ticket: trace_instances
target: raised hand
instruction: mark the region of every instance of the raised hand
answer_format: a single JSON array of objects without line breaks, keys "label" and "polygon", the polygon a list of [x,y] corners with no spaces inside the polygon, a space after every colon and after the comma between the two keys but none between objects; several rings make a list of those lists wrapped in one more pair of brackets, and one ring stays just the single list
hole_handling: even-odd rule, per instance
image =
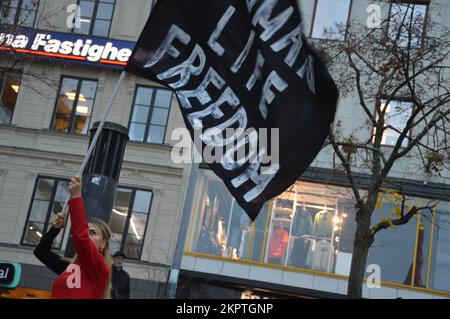
[{"label": "raised hand", "polygon": [[57,213],[53,218],[52,225],[55,228],[60,229],[64,227],[65,225],[66,220],[65,216],[61,213]]},{"label": "raised hand", "polygon": [[69,185],[69,189],[71,196],[71,198],[74,198],[81,197],[81,187],[82,185],[81,178],[78,176],[74,177],[72,177],[70,182]]}]

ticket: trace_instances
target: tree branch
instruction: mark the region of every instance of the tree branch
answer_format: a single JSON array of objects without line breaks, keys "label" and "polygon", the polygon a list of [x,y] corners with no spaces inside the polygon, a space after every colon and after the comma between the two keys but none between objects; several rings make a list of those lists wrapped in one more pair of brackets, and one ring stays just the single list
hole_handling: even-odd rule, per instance
[{"label": "tree branch", "polygon": [[400,218],[394,220],[390,219],[385,220],[377,224],[371,228],[370,233],[371,237],[374,238],[377,233],[382,230],[394,226],[398,226],[406,224],[410,221],[411,218],[419,212],[423,210],[428,210],[432,211],[436,206],[437,205],[434,205],[430,207],[426,207],[418,208],[414,206],[410,209],[406,215],[403,212],[403,206],[402,209],[402,213]]},{"label": "tree branch", "polygon": [[360,208],[363,209],[364,205],[357,186],[353,176],[353,173],[349,164],[340,150],[338,144],[335,139],[334,135],[335,134],[331,131],[329,135],[330,144],[331,144],[335,152],[340,159],[346,171],[348,180],[349,180],[352,190],[355,196],[355,198]]}]

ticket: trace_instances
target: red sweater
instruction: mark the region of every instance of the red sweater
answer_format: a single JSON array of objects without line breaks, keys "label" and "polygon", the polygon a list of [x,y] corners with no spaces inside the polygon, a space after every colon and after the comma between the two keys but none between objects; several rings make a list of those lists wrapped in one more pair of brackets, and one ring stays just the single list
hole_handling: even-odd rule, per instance
[{"label": "red sweater", "polygon": [[269,258],[284,258],[289,239],[289,235],[287,231],[283,227],[279,227],[279,228],[273,231],[271,240],[269,246]]},{"label": "red sweater", "polygon": [[52,298],[57,299],[102,299],[109,280],[110,272],[110,268],[89,237],[89,231],[83,199],[80,197],[68,201],[71,221],[71,230],[73,238],[74,247],[78,256],[78,260],[75,264],[79,266],[79,287],[76,286],[77,281],[75,278],[77,271],[72,268],[70,272],[67,270],[57,277],[52,286]]}]

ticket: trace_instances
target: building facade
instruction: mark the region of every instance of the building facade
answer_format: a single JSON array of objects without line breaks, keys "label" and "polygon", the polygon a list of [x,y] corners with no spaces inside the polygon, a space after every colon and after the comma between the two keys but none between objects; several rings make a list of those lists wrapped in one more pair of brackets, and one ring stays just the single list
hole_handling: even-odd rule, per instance
[{"label": "building facade", "polygon": [[[78,172],[89,142],[89,131],[94,123],[101,120],[120,74],[150,13],[153,2],[146,0],[123,1],[109,0],[21,0],[0,2],[0,17],[1,28],[0,83],[0,260],[20,262],[23,267],[23,275],[18,288],[9,295],[29,298],[48,297],[54,275],[43,266],[32,254],[33,248],[48,229],[54,213],[61,210],[68,195],[68,180]],[[184,125],[176,100],[170,91],[146,80],[127,74],[119,90],[108,120],[128,128],[130,139],[127,144],[110,223],[113,233],[111,243],[112,253],[121,249],[126,255],[124,266],[131,276],[131,298],[157,298],[162,297],[175,248],[185,186],[190,166],[174,164],[170,156],[173,144],[170,140],[170,131]],[[70,223],[56,240],[53,248],[62,254],[67,246]],[[11,38],[13,33],[22,37]]]},{"label": "building facade", "polygon": [[[356,225],[355,218],[355,200],[347,179],[336,167],[332,147],[325,147],[304,175],[286,192],[265,205],[254,223],[243,213],[223,184],[209,169],[200,165],[192,170],[180,233],[185,235],[177,251],[182,254],[177,293],[177,297],[212,298],[340,298],[346,296],[347,291]],[[450,255],[447,250],[450,240],[449,218],[450,206],[450,172],[444,169],[439,177],[425,174],[417,155],[400,159],[390,173],[389,178],[402,186],[408,198],[408,204],[420,207],[429,202],[435,205],[434,211],[424,211],[407,224],[380,232],[369,252],[366,277],[379,272],[382,286],[364,284],[363,298],[450,298]],[[381,19],[385,20],[394,9],[404,10],[408,4],[416,3],[415,11],[428,16],[433,21],[449,27],[450,3],[442,0],[432,1],[306,0],[300,0],[304,31],[312,43],[317,39],[328,39],[326,29],[338,23],[346,24],[350,21],[366,24],[374,4],[380,9]],[[366,117],[357,100],[357,96],[342,98],[338,104],[337,120],[341,121],[343,130],[348,133],[363,123]],[[388,200],[379,202],[372,218],[372,225],[393,215],[396,206]],[[358,183],[363,190],[371,176],[363,166],[356,167]],[[397,141],[398,136],[387,130],[382,138],[387,150]],[[369,128],[359,137],[365,141],[371,135]],[[400,120],[394,124],[401,128],[406,124]],[[443,65],[450,66],[448,58]]]},{"label": "building facade", "polygon": [[[176,296],[180,298],[341,298],[345,296],[352,255],[355,227],[355,202],[346,178],[336,169],[331,148],[325,148],[307,171],[289,190],[265,205],[254,223],[241,210],[220,180],[206,166],[174,164],[170,156],[175,144],[170,138],[173,128],[185,127],[175,97],[159,85],[128,74],[116,99],[108,120],[128,127],[130,139],[127,146],[111,221],[113,250],[123,250],[127,256],[125,267],[132,279],[132,298],[161,298],[172,266],[172,278],[177,283]],[[86,0],[4,1],[0,13],[3,33],[7,34],[7,26],[16,25],[28,31],[27,35],[35,39],[38,33],[61,42],[31,48],[15,38],[15,52],[5,49],[1,50],[0,153],[0,260],[21,262],[25,274],[14,296],[27,298],[47,297],[53,275],[35,259],[31,251],[48,227],[50,218],[67,196],[67,179],[79,169],[89,140],[88,133],[94,122],[100,120],[125,62],[151,10],[152,1]],[[433,212],[421,214],[406,225],[380,233],[370,251],[368,274],[380,269],[381,287],[364,286],[363,297],[372,298],[450,298],[450,232],[448,214],[450,210],[450,172],[444,170],[440,176],[429,177],[417,169],[421,165],[412,158],[404,158],[396,164],[389,177],[404,186],[410,204],[420,205],[430,200],[437,205]],[[388,17],[392,7],[389,2],[362,0],[299,0],[302,8],[304,33],[311,39],[326,38],[325,28],[352,20],[367,22],[369,4],[379,4],[383,17]],[[360,126],[364,118],[355,97],[340,100],[337,116],[347,130]],[[450,4],[447,0],[417,1],[418,9],[450,28]],[[387,201],[378,205],[372,222],[388,217],[396,207]],[[62,253],[66,247],[69,235],[67,230],[56,240],[54,248]],[[80,5],[79,26],[68,27],[75,11],[68,7],[72,4]],[[358,179],[362,190],[370,176],[362,169]],[[395,135],[386,134],[386,147],[395,140]],[[73,42],[63,49],[63,41]]]}]

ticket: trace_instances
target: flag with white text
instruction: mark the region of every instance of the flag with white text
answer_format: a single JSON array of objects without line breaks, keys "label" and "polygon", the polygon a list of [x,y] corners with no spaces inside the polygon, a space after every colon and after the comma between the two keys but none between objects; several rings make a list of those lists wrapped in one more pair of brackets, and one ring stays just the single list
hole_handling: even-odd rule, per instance
[{"label": "flag with white text", "polygon": [[280,194],[293,184],[313,161],[322,147],[334,119],[338,95],[336,86],[322,61],[306,42],[301,23],[301,14],[296,0],[159,0],[151,13],[127,66],[126,71],[157,82],[172,89],[177,97],[189,135],[203,159],[221,179],[242,208],[254,221],[265,202]]}]

